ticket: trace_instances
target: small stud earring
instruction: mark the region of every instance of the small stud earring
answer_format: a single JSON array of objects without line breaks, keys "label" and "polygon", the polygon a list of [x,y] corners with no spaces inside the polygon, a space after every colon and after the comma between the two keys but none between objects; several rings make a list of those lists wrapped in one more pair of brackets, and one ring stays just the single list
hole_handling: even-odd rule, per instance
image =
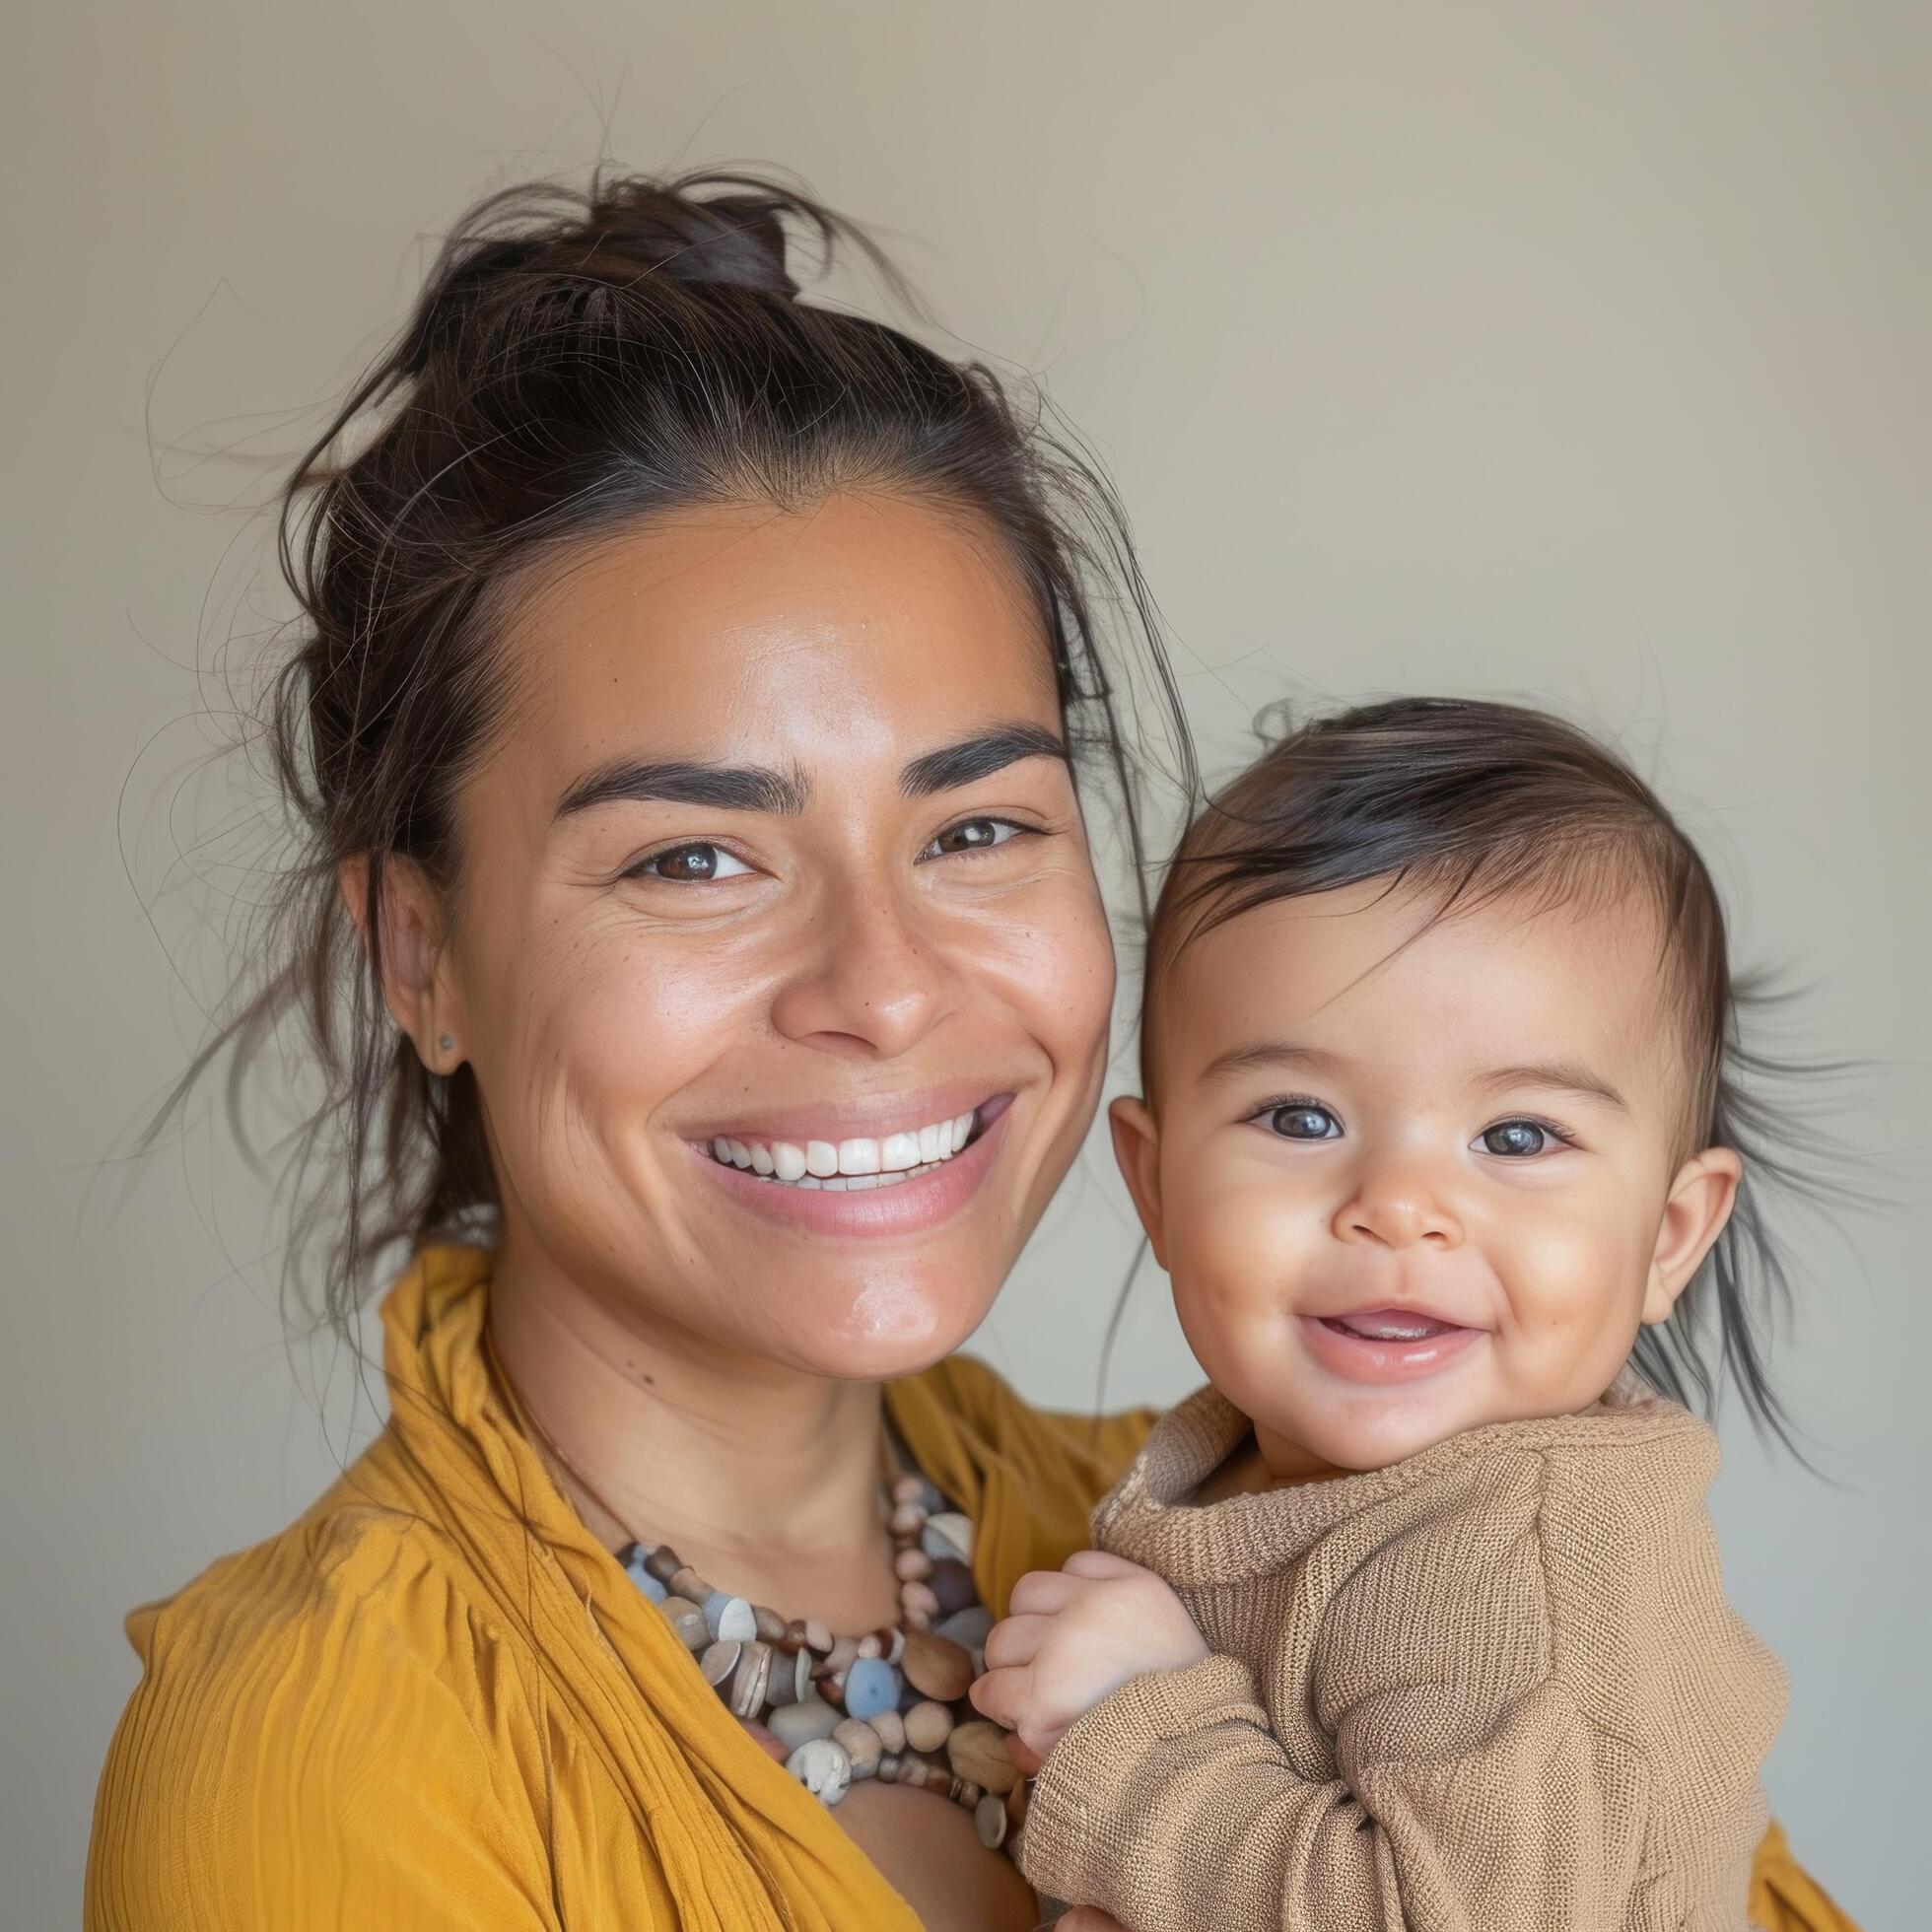
[{"label": "small stud earring", "polygon": [[446,1032],[438,1036],[438,1048],[440,1052],[447,1053],[452,1050],[455,1043],[452,1035]]}]

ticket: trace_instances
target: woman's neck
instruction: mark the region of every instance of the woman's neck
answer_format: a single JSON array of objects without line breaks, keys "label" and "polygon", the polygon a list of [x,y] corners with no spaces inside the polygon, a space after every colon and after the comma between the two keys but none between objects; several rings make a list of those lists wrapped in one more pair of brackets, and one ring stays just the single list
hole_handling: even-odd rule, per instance
[{"label": "woman's neck", "polygon": [[538,1427],[538,1445],[593,1530],[607,1539],[666,1544],[717,1586],[768,1602],[788,1615],[821,1614],[843,1623],[888,1621],[897,1605],[883,1509],[882,1402],[880,1386],[814,1376],[727,1351],[582,1285],[545,1258],[526,1250],[500,1258],[491,1282],[490,1333],[497,1359]]}]

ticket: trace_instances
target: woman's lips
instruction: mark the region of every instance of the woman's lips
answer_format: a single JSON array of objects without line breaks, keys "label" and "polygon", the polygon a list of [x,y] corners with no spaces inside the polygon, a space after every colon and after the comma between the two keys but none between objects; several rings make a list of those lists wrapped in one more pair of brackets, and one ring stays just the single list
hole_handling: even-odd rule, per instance
[{"label": "woman's lips", "polygon": [[1425,1378],[1465,1355],[1484,1332],[1401,1308],[1384,1307],[1329,1317],[1300,1316],[1299,1322],[1308,1350],[1322,1366],[1345,1379],[1371,1384],[1394,1384]]},{"label": "woman's lips", "polygon": [[1002,1106],[963,1150],[940,1165],[888,1185],[855,1192],[789,1186],[717,1160],[708,1152],[692,1147],[695,1164],[738,1205],[794,1232],[833,1237],[885,1237],[918,1233],[936,1227],[962,1209],[980,1188],[1005,1138],[1013,1116],[1010,1107]]}]

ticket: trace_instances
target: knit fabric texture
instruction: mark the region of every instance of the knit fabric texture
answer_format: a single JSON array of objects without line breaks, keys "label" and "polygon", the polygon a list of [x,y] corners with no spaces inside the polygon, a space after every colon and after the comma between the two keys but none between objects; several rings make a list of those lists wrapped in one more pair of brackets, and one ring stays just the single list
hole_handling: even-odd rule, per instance
[{"label": "knit fabric texture", "polygon": [[1194,1506],[1188,1499],[1248,1434],[1248,1419],[1210,1388],[1170,1413],[1092,1519],[1096,1545],[1151,1568],[1175,1587],[1214,1654],[1188,1670],[1136,1677],[1082,1715],[1047,1757],[1023,1836],[1021,1867],[1042,1893],[1107,1908],[1137,1932],[1314,1927],[1327,1932],[1531,1932],[1746,1927],[1753,1851],[1767,1824],[1759,1773],[1787,1702],[1783,1669],[1726,1602],[1704,1496],[1719,1460],[1710,1430],[1625,1373],[1600,1403],[1575,1415],[1480,1427],[1382,1470]]}]

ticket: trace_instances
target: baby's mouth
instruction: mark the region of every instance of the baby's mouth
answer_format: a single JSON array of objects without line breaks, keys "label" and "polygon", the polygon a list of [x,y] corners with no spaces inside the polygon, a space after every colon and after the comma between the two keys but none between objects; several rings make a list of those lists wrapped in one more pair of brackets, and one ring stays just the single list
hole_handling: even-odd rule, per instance
[{"label": "baby's mouth", "polygon": [[1397,1343],[1424,1342],[1455,1331],[1460,1325],[1442,1321],[1409,1310],[1385,1308],[1355,1312],[1347,1315],[1319,1318],[1324,1326],[1336,1332],[1374,1342]]}]

